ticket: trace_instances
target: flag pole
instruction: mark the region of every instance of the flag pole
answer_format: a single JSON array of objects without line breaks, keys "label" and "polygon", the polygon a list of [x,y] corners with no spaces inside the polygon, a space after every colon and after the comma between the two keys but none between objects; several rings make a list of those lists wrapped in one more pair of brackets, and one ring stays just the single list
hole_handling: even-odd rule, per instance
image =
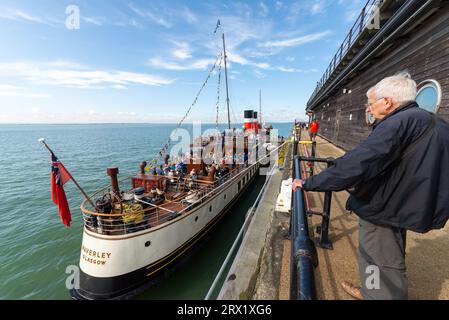
[{"label": "flag pole", "polygon": [[[97,208],[80,185],[78,183],[70,173],[70,175],[71,179],[83,195],[87,201],[91,204],[91,206],[97,210],[98,210]],[[47,144],[44,138],[40,138],[38,141],[46,147],[51,154],[51,155],[55,156],[54,152],[51,149]]]}]

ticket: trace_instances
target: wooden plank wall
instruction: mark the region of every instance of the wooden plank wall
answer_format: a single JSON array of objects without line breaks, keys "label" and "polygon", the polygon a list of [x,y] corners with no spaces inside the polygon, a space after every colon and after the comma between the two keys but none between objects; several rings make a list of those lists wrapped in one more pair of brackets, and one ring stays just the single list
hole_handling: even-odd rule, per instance
[{"label": "wooden plank wall", "polygon": [[[423,81],[429,79],[437,80],[442,88],[442,99],[438,113],[449,122],[449,8],[444,8],[434,14],[418,25],[399,40],[395,40],[392,46],[377,59],[354,77],[346,83],[338,88],[322,103],[313,110],[320,124],[319,134],[328,140],[346,150],[352,149],[369,135],[371,128],[366,124],[364,106],[367,100],[366,93],[368,89],[384,78],[406,69],[418,84]],[[343,88],[351,90],[350,94],[343,94]],[[349,119],[352,113],[352,120]]]}]

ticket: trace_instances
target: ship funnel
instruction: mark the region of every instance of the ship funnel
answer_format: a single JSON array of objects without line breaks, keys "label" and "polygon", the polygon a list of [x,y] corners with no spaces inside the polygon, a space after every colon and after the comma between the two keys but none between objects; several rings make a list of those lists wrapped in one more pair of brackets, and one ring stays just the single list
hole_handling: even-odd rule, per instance
[{"label": "ship funnel", "polygon": [[116,167],[109,167],[111,168],[107,168],[107,174],[111,177],[111,181],[112,191],[117,197],[120,197],[120,193],[118,181],[117,175],[118,177],[119,169]]}]

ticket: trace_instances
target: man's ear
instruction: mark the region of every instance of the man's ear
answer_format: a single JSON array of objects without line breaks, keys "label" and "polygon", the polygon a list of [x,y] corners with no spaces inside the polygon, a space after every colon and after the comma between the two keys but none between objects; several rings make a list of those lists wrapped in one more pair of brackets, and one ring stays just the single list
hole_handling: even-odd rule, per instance
[{"label": "man's ear", "polygon": [[392,108],[393,104],[392,98],[386,97],[384,98],[385,102],[385,110],[388,111]]}]

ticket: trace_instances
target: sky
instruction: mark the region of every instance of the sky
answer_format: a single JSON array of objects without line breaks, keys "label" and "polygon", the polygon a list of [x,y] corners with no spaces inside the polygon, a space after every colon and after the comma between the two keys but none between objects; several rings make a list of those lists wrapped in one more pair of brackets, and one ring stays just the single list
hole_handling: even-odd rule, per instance
[{"label": "sky", "polygon": [[[178,123],[192,105],[191,110],[185,121],[215,122],[218,106],[220,122],[227,122],[227,117],[223,62],[219,64],[223,32],[226,42],[231,122],[242,122],[244,109],[259,109],[259,90],[261,95],[263,117],[268,123],[306,119],[304,108],[316,84],[362,9],[366,0],[281,0],[267,1],[147,0],[0,0],[0,123]],[[195,104],[195,98],[216,62],[216,66]],[[214,34],[219,18],[221,27]]]}]

